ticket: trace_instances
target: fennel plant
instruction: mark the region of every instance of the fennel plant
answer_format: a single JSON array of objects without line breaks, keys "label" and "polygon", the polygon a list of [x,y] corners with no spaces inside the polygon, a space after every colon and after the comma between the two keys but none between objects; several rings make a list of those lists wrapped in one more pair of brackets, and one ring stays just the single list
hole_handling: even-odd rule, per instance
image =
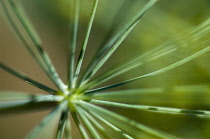
[{"label": "fennel plant", "polygon": [[[81,68],[84,63],[85,55],[95,16],[97,13],[99,0],[93,0],[92,7],[81,49],[78,44],[78,34],[81,5],[81,0],[73,0],[73,23],[71,27],[71,39],[68,54],[69,54],[67,70],[67,83],[61,80],[47,53],[43,48],[42,42],[33,26],[30,22],[21,5],[18,1],[10,0],[0,0],[1,6],[3,12],[14,32],[25,48],[39,65],[55,85],[57,89],[53,89],[35,80],[3,63],[0,64],[2,69],[32,85],[49,93],[49,95],[31,95],[26,93],[14,92],[1,92],[0,97],[0,114],[10,113],[29,110],[54,108],[25,138],[31,139],[37,138],[46,125],[52,122],[54,117],[59,116],[55,139],[68,138],[72,138],[72,130],[74,130],[71,125],[73,121],[79,130],[83,138],[87,139],[91,138],[98,139],[104,138],[108,139],[117,138],[135,139],[154,138],[173,139],[180,138],[171,134],[138,122],[109,109],[109,107],[112,107],[157,113],[171,114],[189,116],[194,116],[200,118],[210,118],[210,110],[200,110],[161,106],[155,105],[146,105],[129,103],[130,99],[132,101],[136,99],[140,101],[144,101],[145,94],[149,95],[153,101],[165,101],[163,96],[167,93],[178,94],[179,91],[185,90],[184,93],[191,93],[199,96],[201,92],[210,92],[209,85],[186,86],[176,87],[171,90],[161,87],[132,89],[132,88],[124,90],[106,91],[109,89],[116,88],[143,79],[152,77],[174,69],[210,51],[210,43],[207,37],[210,35],[210,17],[206,21],[184,32],[185,36],[179,36],[176,38],[180,43],[176,46],[171,39],[142,55],[136,57],[97,76],[96,74],[112,55],[140,21],[146,13],[158,0],[148,0],[144,7],[140,9],[116,32],[112,32],[111,37],[107,39],[90,62],[86,69],[82,72]],[[183,51],[190,45],[192,45],[193,53],[189,53],[177,61],[161,68],[142,75],[137,76],[120,82],[103,86],[103,84],[108,82],[116,77],[141,66],[148,62],[152,62],[166,55],[179,51]],[[80,48],[80,52],[77,58],[76,51]],[[68,117],[72,117],[72,120]],[[194,90],[199,89],[199,91]]]}]

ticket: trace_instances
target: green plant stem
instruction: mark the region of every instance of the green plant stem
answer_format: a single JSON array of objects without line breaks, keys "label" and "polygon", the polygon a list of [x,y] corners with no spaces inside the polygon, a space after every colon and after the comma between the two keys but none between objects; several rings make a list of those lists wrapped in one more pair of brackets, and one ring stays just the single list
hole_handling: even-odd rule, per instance
[{"label": "green plant stem", "polygon": [[[42,59],[46,67],[46,69],[43,69],[48,75],[53,82],[64,94],[68,94],[66,87],[58,75],[47,53],[43,50],[42,46],[41,41],[38,36],[35,32],[35,31],[25,15],[23,10],[19,7],[19,9],[14,2],[12,1],[14,0],[8,0],[9,3],[12,9],[16,16],[19,20],[23,27],[26,31],[33,43],[38,52]],[[27,45],[25,46],[29,48],[27,49],[31,49],[30,52],[31,50],[32,52],[32,48],[29,46]],[[38,63],[42,65],[42,62],[38,62]],[[44,68],[44,66],[40,66],[43,68]],[[15,24],[12,25],[16,26]],[[14,22],[11,20],[10,20],[10,21]]]},{"label": "green plant stem", "polygon": [[129,83],[136,81],[140,79],[149,78],[147,77],[152,77],[159,74],[164,73],[177,67],[190,61],[195,58],[204,54],[205,53],[209,52],[210,50],[210,46],[207,47],[193,54],[192,55],[185,58],[177,62],[163,68],[147,74],[133,78],[119,83],[110,85],[103,87],[88,91],[85,93],[90,93],[97,92],[103,90],[109,89],[115,87],[116,87]]},{"label": "green plant stem", "polygon": [[74,0],[74,13],[73,11],[74,15],[74,20],[72,30],[73,30],[72,34],[71,43],[69,47],[69,55],[70,53],[69,61],[70,61],[68,69],[68,88],[73,88],[75,87],[73,81],[74,76],[75,60],[75,55],[77,43],[78,28],[79,22],[80,6],[80,0]]},{"label": "green plant stem", "polygon": [[0,68],[1,68],[17,77],[34,86],[47,92],[51,94],[55,94],[56,92],[56,91],[38,82],[33,79],[32,79],[21,73],[17,71],[16,71],[13,69],[5,65],[0,63]]},{"label": "green plant stem", "polygon": [[79,75],[81,67],[84,57],[84,56],[86,49],[90,34],[94,19],[96,12],[96,11],[98,4],[99,0],[94,0],[94,2],[90,18],[88,25],[87,31],[85,36],[81,51],[80,52],[80,53],[77,64],[75,73],[73,81],[74,85],[72,86],[76,86],[77,79]]}]

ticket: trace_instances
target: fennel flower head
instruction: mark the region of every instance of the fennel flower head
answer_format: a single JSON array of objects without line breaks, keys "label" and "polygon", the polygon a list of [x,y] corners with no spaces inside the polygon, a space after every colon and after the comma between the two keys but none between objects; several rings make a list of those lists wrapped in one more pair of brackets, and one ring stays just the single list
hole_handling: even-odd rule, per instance
[{"label": "fennel flower head", "polygon": [[[36,1],[31,4],[25,0],[0,0],[1,16],[19,40],[18,48],[26,50],[34,62],[24,63],[21,59],[18,63],[23,63],[32,73],[34,66],[38,65],[45,76],[51,80],[52,86],[38,81],[41,75],[29,76],[10,65],[9,61],[1,59],[0,67],[2,75],[9,73],[38,89],[31,93],[16,91],[5,91],[4,87],[0,94],[0,114],[2,120],[8,116],[18,115],[33,111],[35,115],[39,110],[46,110],[48,114],[32,129],[28,129],[21,125],[17,127],[30,133],[19,136],[29,139],[75,139],[81,138],[88,139],[166,139],[191,138],[200,139],[210,138],[209,130],[210,106],[210,66],[209,62],[210,56],[210,8],[208,0],[165,1],[159,0],[88,0]],[[4,128],[16,124],[12,123],[1,124],[0,138],[16,138],[10,129]],[[34,16],[40,14],[49,21],[55,21],[42,26],[37,26],[43,19]],[[51,52],[48,45],[59,45],[58,51]],[[57,29],[44,31],[53,24],[57,24]],[[2,38],[0,44],[1,50],[7,50]],[[17,58],[22,55],[11,50]],[[54,32],[57,40],[53,40],[51,32]],[[15,88],[14,82],[9,82],[9,86]],[[62,36],[59,35],[59,28],[63,28]],[[67,53],[67,59],[63,58],[63,52]],[[7,78],[1,78],[2,82],[6,82]],[[59,44],[59,39],[65,43]],[[29,11],[35,8],[36,12]],[[45,40],[51,42],[45,44]],[[45,34],[47,38],[42,38]],[[32,122],[34,117],[30,117]]]}]

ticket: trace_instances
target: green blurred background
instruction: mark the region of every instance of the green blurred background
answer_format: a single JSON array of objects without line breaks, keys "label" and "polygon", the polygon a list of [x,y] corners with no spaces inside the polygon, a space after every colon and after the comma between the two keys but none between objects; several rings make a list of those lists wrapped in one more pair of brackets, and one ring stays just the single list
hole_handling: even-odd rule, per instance
[{"label": "green blurred background", "polygon": [[[201,48],[210,45],[209,32],[199,39],[186,42],[185,36],[191,36],[187,33],[210,17],[210,0],[160,0],[153,8],[148,11],[137,26],[103,67],[99,73],[105,72],[109,69],[115,67],[121,63],[140,55],[164,43],[169,40],[175,45],[185,42],[186,47],[140,67],[106,83],[109,84],[117,82],[150,72],[168,65],[194,53]],[[37,0],[35,1],[29,0],[20,1],[23,5],[28,15],[43,41],[45,48],[48,52],[58,72],[63,80],[66,81],[67,55],[67,47],[69,44],[69,23],[72,23],[71,9],[72,9],[71,1],[65,0]],[[84,63],[83,70],[85,69],[92,57],[100,48],[109,32],[114,32],[120,29],[124,23],[126,23],[138,9],[144,6],[147,0],[101,0],[99,5],[89,41]],[[179,116],[146,112],[121,110],[112,108],[116,112],[120,113],[147,125],[184,138],[194,139],[203,139],[210,138],[210,120],[186,116]],[[182,66],[163,74],[127,85],[117,89],[124,89],[150,87],[159,87],[174,88],[174,86],[187,85],[210,85],[210,63],[209,65],[210,54],[208,53]],[[0,57],[3,62],[25,73],[31,77],[51,87],[56,88],[27,52],[21,45],[7,25],[4,19],[4,14],[1,14],[0,23]],[[6,115],[0,116],[0,139],[16,139],[21,138],[33,128],[49,111],[29,113],[29,112],[12,115]],[[192,99],[199,102],[182,101],[182,98],[188,99],[188,96],[181,96],[183,93],[173,93],[165,97],[165,101],[156,103],[151,100],[161,99],[161,96],[151,96],[145,97],[144,103],[151,105],[165,106],[196,109],[210,110],[210,100],[207,104],[202,103],[202,100],[206,100],[210,93],[209,91],[198,100]],[[1,70],[0,73],[0,90],[8,90],[28,92],[36,94],[44,92],[29,85]],[[80,47],[84,36],[93,0],[82,0],[78,44]],[[73,135],[77,139],[81,138],[76,128]],[[143,103],[140,99],[135,101],[141,104]],[[47,133],[51,134],[50,129]]]}]

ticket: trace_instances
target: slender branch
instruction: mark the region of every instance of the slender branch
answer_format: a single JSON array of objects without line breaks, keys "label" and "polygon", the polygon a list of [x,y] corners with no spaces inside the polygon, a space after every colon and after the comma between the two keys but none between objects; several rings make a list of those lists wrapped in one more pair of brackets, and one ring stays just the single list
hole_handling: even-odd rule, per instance
[{"label": "slender branch", "polygon": [[85,93],[91,93],[99,91],[108,89],[116,87],[127,84],[128,83],[129,83],[142,79],[150,77],[152,77],[159,74],[164,73],[177,67],[188,62],[197,57],[205,53],[210,51],[210,46],[209,46],[205,48],[185,58],[177,62],[165,67],[150,73],[136,77],[119,83],[114,84],[99,88],[88,91]]},{"label": "slender branch", "polygon": [[81,67],[84,57],[84,56],[86,49],[90,34],[93,23],[94,18],[96,13],[96,11],[98,4],[99,0],[94,0],[94,2],[90,18],[86,34],[84,40],[81,51],[80,52],[79,58],[77,64],[75,73],[73,83],[75,84],[72,86],[77,86],[75,85],[80,72]]},{"label": "slender branch", "polygon": [[[25,30],[33,43],[37,51],[39,56],[41,57],[41,62],[40,59],[37,57],[35,57],[36,60],[47,74],[53,82],[63,93],[67,94],[66,88],[64,84],[59,77],[53,65],[52,64],[50,59],[47,53],[43,50],[42,46],[41,41],[27,18],[23,10],[21,7],[16,5],[13,1],[14,0],[8,0],[8,2],[12,10],[13,11],[20,22],[22,26]],[[21,37],[20,37],[24,42],[26,45],[28,51],[34,55],[36,55],[35,52],[32,47],[28,45],[25,41],[24,37],[21,35],[20,30],[16,30]],[[6,6],[2,0],[2,4],[7,15],[13,27],[17,28],[16,25],[9,14],[8,9],[7,11]]]},{"label": "slender branch", "polygon": [[142,124],[136,122],[118,114],[110,111],[106,109],[100,107],[87,102],[85,102],[80,100],[75,102],[76,103],[82,107],[90,111],[98,114],[103,118],[110,122],[119,128],[123,131],[135,138],[138,139],[144,137],[139,135],[141,134],[135,134],[138,133],[144,133],[144,132],[151,135],[152,136],[166,139],[165,138],[175,139],[177,138],[173,136],[166,133],[160,131],[156,129],[153,129]]},{"label": "slender branch", "polygon": [[81,124],[77,115],[74,111],[71,111],[72,119],[73,117],[74,121],[78,128],[81,134],[84,139],[89,139],[89,137],[87,133],[82,124]]},{"label": "slender branch", "polygon": [[69,47],[70,47],[69,50],[70,57],[69,58],[68,80],[68,88],[73,88],[73,79],[74,75],[75,61],[75,55],[77,43],[78,26],[79,22],[80,5],[80,0],[74,0],[74,15],[73,30],[72,34],[71,43]]},{"label": "slender branch", "polygon": [[56,139],[62,139],[65,129],[66,125],[68,121],[68,117],[69,109],[68,107],[62,110],[64,111],[61,112],[61,116],[60,117],[58,126],[56,135]]},{"label": "slender branch", "polygon": [[115,102],[101,100],[97,100],[93,99],[89,102],[92,103],[101,105],[112,106],[122,108],[131,109],[142,110],[154,112],[160,113],[175,114],[195,116],[205,118],[210,118],[210,111],[198,110],[179,109],[179,108],[162,107],[155,106],[141,105],[128,104]]},{"label": "slender branch", "polygon": [[40,124],[35,127],[25,138],[28,139],[32,139],[36,138],[46,125],[52,122],[53,118],[56,117],[56,116],[61,114],[61,110],[67,105],[67,101],[65,101],[60,104],[52,111],[42,120]]},{"label": "slender branch", "polygon": [[0,68],[1,68],[6,71],[21,79],[30,84],[49,93],[51,94],[55,94],[57,91],[54,90],[34,80],[19,72],[5,65],[0,63]]},{"label": "slender branch", "polygon": [[[81,80],[80,82],[80,86],[81,86],[88,82],[92,77],[102,66],[114,52],[119,46],[123,41],[136,25],[149,8],[153,6],[157,0],[151,0],[138,12],[137,13],[129,22],[125,24],[119,32],[109,41],[107,43],[102,50],[110,48],[110,49],[102,58],[97,64],[93,64],[89,67],[87,68],[88,70],[87,72]],[[100,59],[99,56],[100,57],[105,53],[103,52],[102,52],[98,54],[98,60]]]},{"label": "slender branch", "polygon": [[[9,97],[6,99],[5,97],[3,101],[1,99],[0,104],[0,114],[6,114],[25,111],[32,110],[38,110],[43,109],[50,108],[56,105],[63,100],[63,97],[59,96],[47,95],[31,95],[26,98],[22,100],[14,100],[14,98],[13,97],[11,102],[10,97]],[[6,100],[8,101],[5,101]]]},{"label": "slender branch", "polygon": [[78,106],[76,106],[77,112],[80,117],[85,125],[86,126],[86,130],[87,128],[89,132],[94,139],[100,139],[100,136],[93,126],[89,121],[85,115],[81,112],[81,108]]}]

